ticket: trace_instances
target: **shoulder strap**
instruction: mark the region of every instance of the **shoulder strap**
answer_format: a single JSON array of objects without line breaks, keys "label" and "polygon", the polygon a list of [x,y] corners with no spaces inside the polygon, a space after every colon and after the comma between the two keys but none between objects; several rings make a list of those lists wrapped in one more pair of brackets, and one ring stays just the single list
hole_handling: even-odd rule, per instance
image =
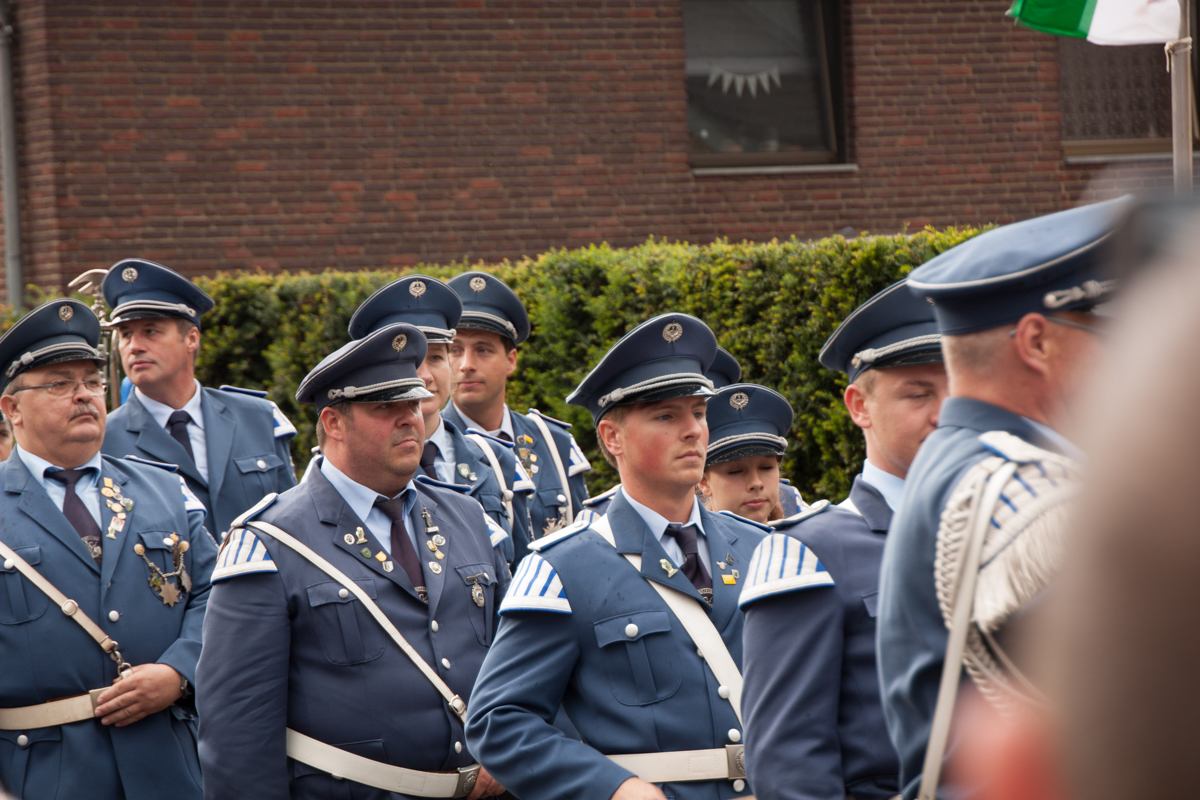
[{"label": "shoulder strap", "polygon": [[[656,582],[647,580],[679,620],[720,685],[729,688],[728,700],[740,724],[742,723],[741,700],[743,689],[743,678],[737,665],[712,621],[694,598]],[[615,540],[606,516],[599,516],[592,522],[591,527],[611,545],[615,546]],[[637,554],[624,554],[629,563],[641,574],[641,556]]]},{"label": "shoulder strap", "polygon": [[461,697],[454,693],[403,636],[372,599],[351,579],[310,548],[278,527],[262,521],[249,521],[246,526],[265,533],[295,551],[339,583],[357,598],[447,702],[450,707],[464,724],[466,720],[466,704]]},{"label": "shoulder strap", "polygon": [[0,555],[54,602],[61,610],[75,622],[117,663],[119,674],[124,677],[132,667],[126,663],[118,650],[118,642],[110,637],[80,609],[77,602],[68,598],[5,543],[0,541]]},{"label": "shoulder strap", "polygon": [[574,520],[574,512],[570,487],[568,483],[568,477],[558,450],[553,438],[545,422],[540,415],[535,413],[527,415],[527,418],[534,422],[547,444],[560,481],[561,491],[565,498],[566,514],[564,518],[568,520]]},{"label": "shoulder strap", "polygon": [[490,444],[484,436],[474,433],[468,433],[464,436],[480,447],[491,467],[495,475],[500,487],[506,515],[511,524],[514,520],[512,502],[513,493],[508,487],[500,464]]}]

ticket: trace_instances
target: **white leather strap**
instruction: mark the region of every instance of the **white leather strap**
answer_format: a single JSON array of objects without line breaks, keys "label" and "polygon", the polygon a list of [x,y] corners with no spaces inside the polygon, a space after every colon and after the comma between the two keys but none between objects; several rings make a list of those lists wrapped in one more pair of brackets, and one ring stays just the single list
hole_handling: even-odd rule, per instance
[{"label": "white leather strap", "polygon": [[[730,694],[728,700],[740,724],[743,722],[740,703],[743,690],[743,679],[736,663],[727,648],[720,634],[711,621],[707,612],[696,599],[657,582],[648,580],[648,584],[659,594],[682,625],[720,685],[728,688]],[[615,541],[606,515],[595,519],[590,526],[615,548]],[[637,554],[625,554],[625,558],[641,574],[641,557]]]},{"label": "white leather strap", "polygon": [[289,757],[339,778],[346,779],[386,791],[413,796],[435,798],[454,798],[467,796],[477,781],[479,768],[477,764],[452,772],[424,772],[391,765],[353,754],[288,728],[286,732],[286,750]]},{"label": "white leather strap", "polygon": [[513,493],[508,487],[498,460],[490,444],[485,437],[478,434],[469,433],[465,436],[480,447],[489,463],[501,489],[506,516],[512,526],[514,523],[514,518],[512,502]]},{"label": "white leather strap", "polygon": [[533,421],[538,428],[549,450],[558,475],[562,494],[565,498],[566,513],[564,519],[569,521],[574,519],[574,513],[567,473],[556,445],[548,427],[544,420],[536,413],[530,413],[526,417]]},{"label": "white leather strap", "polygon": [[102,688],[93,690],[88,693],[36,705],[16,708],[0,709],[0,730],[27,730],[68,724],[94,718],[98,697],[108,689]]},{"label": "white leather strap", "polygon": [[359,600],[413,663],[443,697],[460,720],[465,724],[466,718],[466,705],[462,698],[453,692],[434,670],[408,642],[372,599],[362,589],[359,585],[307,546],[278,527],[262,521],[249,521],[245,526],[266,534],[297,552],[315,566],[337,581]]},{"label": "white leather strap", "polygon": [[611,761],[632,772],[644,781],[651,783],[663,783],[725,779],[732,780],[745,778],[744,745],[730,745],[718,749],[615,755],[607,756]]}]

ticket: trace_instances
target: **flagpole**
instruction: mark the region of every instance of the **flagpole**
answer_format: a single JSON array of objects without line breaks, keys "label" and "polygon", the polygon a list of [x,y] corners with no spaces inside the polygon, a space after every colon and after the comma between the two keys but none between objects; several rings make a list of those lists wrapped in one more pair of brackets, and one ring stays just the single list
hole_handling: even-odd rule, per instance
[{"label": "flagpole", "polygon": [[1174,187],[1177,195],[1191,195],[1193,180],[1193,163],[1192,100],[1191,79],[1190,0],[1180,0],[1180,28],[1177,42],[1168,45],[1169,66],[1171,75],[1173,157],[1174,171]]}]

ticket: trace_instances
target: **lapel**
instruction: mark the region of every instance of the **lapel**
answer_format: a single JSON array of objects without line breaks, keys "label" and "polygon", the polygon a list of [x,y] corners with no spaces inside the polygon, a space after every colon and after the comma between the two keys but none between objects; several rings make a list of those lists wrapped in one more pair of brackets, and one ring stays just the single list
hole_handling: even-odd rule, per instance
[{"label": "lapel", "polygon": [[850,494],[850,499],[872,531],[880,533],[886,533],[890,527],[893,512],[877,489],[867,482],[860,475],[855,478]]},{"label": "lapel", "polygon": [[713,603],[711,611],[712,622],[719,631],[724,631],[738,607],[739,598],[743,586],[739,584],[724,584],[721,574],[732,574],[732,570],[737,569],[742,576],[741,580],[746,580],[746,569],[749,563],[742,563],[740,559],[731,564],[727,564],[728,569],[723,572],[716,564],[725,560],[727,555],[732,555],[738,538],[731,525],[727,526],[721,524],[721,520],[702,506],[700,512],[710,557],[713,589]]},{"label": "lapel", "polygon": [[[103,553],[101,575],[101,597],[102,601],[111,582],[118,561],[125,550],[125,544],[129,534],[135,524],[135,516],[138,512],[141,498],[129,497],[133,502],[132,508],[127,512],[123,527],[119,530],[113,532],[115,539],[108,539],[109,526],[115,514],[108,506],[105,497],[101,494],[101,524]],[[124,487],[128,480],[128,476],[103,460],[100,476],[100,488],[104,487],[103,478],[108,477],[116,484]]]},{"label": "lapel", "polygon": [[[456,425],[451,424],[448,420],[442,420],[452,438],[455,452],[454,482],[460,485],[471,485],[471,494],[475,495],[485,483],[487,475],[491,473],[491,467],[482,454],[477,454],[474,445],[465,436]],[[458,468],[458,464],[466,464],[468,468],[468,476],[463,476]],[[475,475],[475,480],[471,481],[469,475]]]},{"label": "lapel", "polygon": [[[428,510],[433,526],[440,529],[436,532],[446,538],[447,542],[442,551],[449,554],[450,548],[463,545],[453,540],[447,520],[439,514],[438,505],[427,487],[421,484],[415,484],[417,496],[414,506],[414,514],[418,520],[416,532],[417,552],[426,584],[430,617],[434,616],[443,591],[450,567],[450,558],[437,562],[426,544],[434,533],[426,534],[426,525],[423,520],[422,510]],[[430,562],[439,563],[442,568],[440,572],[435,574],[429,567]]]},{"label": "lapel", "polygon": [[705,608],[709,606],[682,571],[676,570],[671,574],[661,565],[664,560],[675,569],[658,539],[635,509],[626,500],[623,493],[618,493],[610,505],[606,514],[612,530],[617,551],[622,554],[637,553],[642,557],[641,574],[643,578],[669,587],[694,598]]},{"label": "lapel", "polygon": [[19,457],[10,457],[5,463],[5,492],[18,495],[17,508],[33,522],[52,535],[93,570],[98,573],[99,569],[86,546],[75,529],[50,499],[44,488],[33,476]]},{"label": "lapel", "polygon": [[[415,589],[404,570],[393,561],[394,567],[391,572],[386,571],[374,555],[380,552],[385,552],[378,540],[354,512],[319,469],[314,469],[305,482],[321,522],[333,528],[332,544],[359,563],[364,565],[377,575],[393,583],[419,601]],[[357,544],[357,531],[360,527],[367,542]],[[368,548],[373,556],[364,559],[361,552],[364,547]],[[349,534],[350,542],[345,539]]]},{"label": "lapel", "polygon": [[221,399],[218,392],[202,389],[201,410],[205,425],[205,437],[208,465],[210,505],[215,509],[236,434],[237,422],[232,412]]},{"label": "lapel", "polygon": [[167,463],[178,465],[181,472],[194,480],[202,486],[207,486],[180,444],[173,439],[164,427],[160,426],[140,402],[135,392],[131,393],[125,404],[128,408],[126,415],[126,430],[137,437],[135,446],[151,459]]}]

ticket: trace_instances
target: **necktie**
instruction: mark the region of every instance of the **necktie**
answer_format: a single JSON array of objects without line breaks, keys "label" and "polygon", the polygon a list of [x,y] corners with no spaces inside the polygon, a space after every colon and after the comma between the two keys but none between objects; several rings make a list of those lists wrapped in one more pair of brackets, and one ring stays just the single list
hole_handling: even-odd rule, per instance
[{"label": "necktie", "polygon": [[415,549],[408,535],[404,519],[403,498],[389,500],[379,499],[375,504],[391,521],[391,556],[405,571],[422,601],[427,602],[427,592],[420,562]]},{"label": "necktie", "polygon": [[699,556],[698,545],[698,531],[695,525],[684,526],[676,523],[667,525],[666,535],[677,541],[685,557],[681,570],[711,606],[712,600],[712,585],[710,576]]},{"label": "necktie", "polygon": [[90,469],[47,470],[45,474],[46,478],[65,484],[65,495],[62,512],[78,533],[99,566],[102,561],[101,531],[96,521],[76,492],[76,484]]},{"label": "necktie", "polygon": [[504,431],[500,431],[495,435],[500,439],[511,444],[513,441],[512,437],[508,433]]},{"label": "necktie", "polygon": [[184,449],[194,464],[195,458],[186,425],[193,420],[186,411],[176,410],[168,417],[167,428],[170,434]]},{"label": "necktie", "polygon": [[438,450],[437,445],[431,441],[427,441],[424,446],[420,462],[420,467],[429,478],[437,479],[436,467],[436,458]]}]

